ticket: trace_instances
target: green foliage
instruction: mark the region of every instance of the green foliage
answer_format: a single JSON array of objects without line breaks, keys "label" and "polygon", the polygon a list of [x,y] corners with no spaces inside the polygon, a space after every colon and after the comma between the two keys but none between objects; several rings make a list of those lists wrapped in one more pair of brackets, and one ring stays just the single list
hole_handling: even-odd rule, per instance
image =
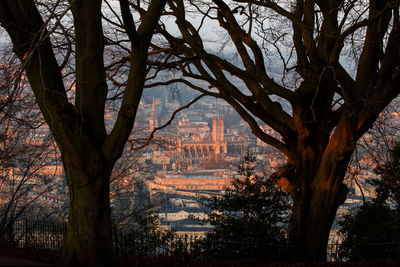
[{"label": "green foliage", "polygon": [[340,257],[352,260],[363,260],[386,259],[400,258],[400,209],[399,205],[400,195],[400,143],[392,149],[391,160],[382,165],[377,167],[375,171],[380,177],[380,179],[373,179],[369,182],[376,188],[377,197],[356,208],[349,214],[345,216],[343,220],[339,222],[342,227],[341,232],[345,237],[340,249]]},{"label": "green foliage", "polygon": [[286,231],[289,215],[289,196],[279,188],[271,178],[265,178],[265,175],[255,171],[255,160],[252,156],[247,155],[242,163],[239,167],[238,171],[244,178],[234,180],[232,189],[226,189],[225,195],[221,197],[214,197],[205,204],[213,211],[208,214],[208,218],[204,221],[216,227],[214,232],[208,233],[205,240],[205,248],[211,250],[205,253],[217,257],[228,257],[276,259],[277,254],[281,255],[281,252],[286,244]]}]

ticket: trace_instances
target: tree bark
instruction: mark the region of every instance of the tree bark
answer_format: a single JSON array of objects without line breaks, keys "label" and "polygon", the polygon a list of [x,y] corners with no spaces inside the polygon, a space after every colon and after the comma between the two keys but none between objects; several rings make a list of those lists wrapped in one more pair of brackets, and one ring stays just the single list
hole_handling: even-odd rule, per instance
[{"label": "tree bark", "polygon": [[88,160],[86,156],[79,157],[75,157],[69,154],[63,154],[63,161],[70,191],[70,207],[68,225],[66,238],[63,250],[63,255],[61,264],[65,266],[117,266],[116,259],[113,248],[113,243],[111,221],[111,212],[109,204],[109,185],[111,169],[102,155],[98,152],[94,152],[96,160]]},{"label": "tree bark", "polygon": [[[347,192],[347,188],[341,182],[336,191],[329,190],[322,185],[316,185],[314,189],[306,192],[299,192],[294,198],[291,220],[289,226],[289,246],[293,261],[326,261],[327,246],[331,227],[335,217],[338,206],[344,202]],[[327,168],[325,175],[330,176],[329,171]]]},{"label": "tree bark", "polygon": [[295,173],[291,179],[293,202],[292,216],[290,222],[288,231],[289,235],[290,248],[294,261],[326,261],[327,248],[331,227],[335,218],[338,207],[343,204],[347,196],[348,190],[343,182],[350,159],[356,143],[354,133],[355,128],[350,119],[344,119],[339,124],[336,130],[326,145],[323,139],[312,138],[313,141],[312,146],[308,145],[304,146],[307,142],[303,140],[298,140],[298,145],[296,149],[298,152],[294,162],[296,166]]}]

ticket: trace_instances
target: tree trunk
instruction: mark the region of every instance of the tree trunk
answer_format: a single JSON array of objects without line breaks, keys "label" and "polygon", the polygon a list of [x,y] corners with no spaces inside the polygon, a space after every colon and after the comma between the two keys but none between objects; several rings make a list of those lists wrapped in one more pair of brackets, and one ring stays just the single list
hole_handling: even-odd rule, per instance
[{"label": "tree trunk", "polygon": [[63,160],[70,191],[70,207],[67,234],[63,251],[62,265],[67,266],[118,266],[114,252],[112,235],[111,212],[109,201],[109,185],[111,169],[105,160],[100,156],[97,157],[98,160],[88,160],[84,156],[77,160],[68,155],[64,155]]},{"label": "tree trunk", "polygon": [[[327,246],[331,227],[335,218],[338,207],[345,202],[348,190],[346,186],[342,183],[345,175],[351,152],[347,150],[343,157],[337,157],[337,151],[324,156],[321,161],[315,160],[317,165],[313,168],[309,165],[298,167],[295,169],[300,171],[295,175],[302,182],[296,189],[293,195],[293,207],[292,214],[289,226],[289,245],[293,261],[326,261],[327,250]],[[317,170],[313,174],[312,169]],[[312,157],[317,159],[319,157]]]},{"label": "tree trunk", "polygon": [[334,200],[337,198],[337,194],[327,191],[319,191],[317,192],[310,193],[308,200],[313,199],[307,203],[304,199],[295,199],[294,202],[293,212],[290,223],[289,230],[290,249],[293,257],[293,261],[326,261],[327,246],[331,227],[338,207]]}]

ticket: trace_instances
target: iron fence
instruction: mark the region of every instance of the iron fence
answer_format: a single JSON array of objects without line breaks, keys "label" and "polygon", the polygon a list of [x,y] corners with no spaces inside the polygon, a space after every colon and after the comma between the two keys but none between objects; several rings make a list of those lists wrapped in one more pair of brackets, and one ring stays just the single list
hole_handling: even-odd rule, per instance
[{"label": "iron fence", "polygon": [[37,251],[46,252],[46,254],[58,255],[63,245],[66,231],[66,222],[61,222],[47,221],[26,218],[14,220],[3,225],[7,225],[4,229],[0,229],[0,235],[1,241],[18,248],[24,248],[27,252],[32,250]]},{"label": "iron fence", "polygon": [[[123,255],[144,256],[166,256],[185,257],[197,259],[233,259],[256,258],[274,260],[279,260],[279,257],[288,257],[288,247],[277,244],[273,244],[254,242],[232,241],[212,241],[186,236],[182,237],[172,236],[160,237],[148,235],[138,232],[114,228],[113,230],[114,248],[117,254]],[[5,242],[21,249],[25,249],[28,253],[41,251],[49,255],[59,255],[63,245],[67,227],[65,222],[42,221],[26,218],[24,219],[19,219],[7,224],[6,229],[0,229],[0,241]],[[336,241],[327,245],[327,261],[342,261],[347,259],[340,257],[340,250],[341,242]],[[370,248],[383,247],[398,258],[400,258],[400,244],[396,243],[374,244],[362,244],[364,250]]]}]

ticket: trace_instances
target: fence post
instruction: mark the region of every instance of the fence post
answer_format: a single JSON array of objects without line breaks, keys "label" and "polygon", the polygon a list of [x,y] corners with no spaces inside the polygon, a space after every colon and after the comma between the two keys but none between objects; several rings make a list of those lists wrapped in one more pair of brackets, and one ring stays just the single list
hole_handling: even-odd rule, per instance
[{"label": "fence post", "polygon": [[15,220],[12,220],[8,221],[7,219],[6,224],[6,228],[5,232],[6,232],[4,237],[5,239],[13,244],[15,244],[14,232],[14,228]]},{"label": "fence post", "polygon": [[25,250],[27,254],[29,246],[28,235],[29,237],[28,232],[28,220],[26,217],[24,221],[25,223],[25,228],[24,226],[25,236]]},{"label": "fence post", "polygon": [[113,228],[114,235],[115,251],[118,258],[119,252],[119,246],[118,237],[117,228],[115,225]]},{"label": "fence post", "polygon": [[185,235],[185,239],[184,237],[185,243],[185,249],[184,247],[185,257],[187,255],[188,251],[188,237],[186,233]]}]

